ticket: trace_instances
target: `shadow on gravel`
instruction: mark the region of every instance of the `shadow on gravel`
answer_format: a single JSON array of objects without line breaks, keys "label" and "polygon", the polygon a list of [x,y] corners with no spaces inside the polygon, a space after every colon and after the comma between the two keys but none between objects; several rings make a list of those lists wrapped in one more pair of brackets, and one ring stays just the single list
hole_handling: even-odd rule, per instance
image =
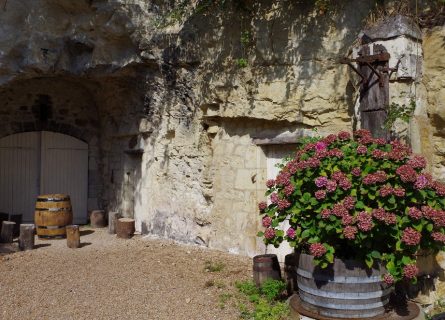
[{"label": "shadow on gravel", "polygon": [[34,249],[37,249],[45,247],[51,246],[51,244],[45,243],[41,244],[38,244],[34,246]]},{"label": "shadow on gravel", "polygon": [[84,248],[83,247],[93,244],[90,242],[83,242],[81,243],[80,244],[80,248]]},{"label": "shadow on gravel", "polygon": [[0,256],[2,256],[8,254],[14,253],[19,251],[18,244],[16,243],[0,243]]},{"label": "shadow on gravel", "polygon": [[94,230],[81,230],[80,233],[81,236],[83,236],[91,234],[95,232]]}]

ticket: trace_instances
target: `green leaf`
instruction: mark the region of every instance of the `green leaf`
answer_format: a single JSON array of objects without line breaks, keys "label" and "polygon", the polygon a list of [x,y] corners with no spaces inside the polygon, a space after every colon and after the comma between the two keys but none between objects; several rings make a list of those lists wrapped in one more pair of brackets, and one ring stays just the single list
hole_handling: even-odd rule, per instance
[{"label": "green leaf", "polygon": [[305,239],[309,237],[311,232],[309,229],[307,229],[303,231],[301,235],[302,238]]},{"label": "green leaf", "polygon": [[432,232],[434,227],[434,225],[430,223],[426,225],[426,229],[428,232]]},{"label": "green leaf", "polygon": [[396,202],[396,200],[394,196],[392,195],[391,195],[388,200],[389,203],[391,204],[395,204]]},{"label": "green leaf", "polygon": [[369,269],[370,268],[373,266],[374,262],[373,258],[371,257],[368,258],[368,256],[365,260],[365,262]]},{"label": "green leaf", "polygon": [[264,232],[258,232],[257,235],[257,237],[263,237],[264,236]]},{"label": "green leaf", "polygon": [[405,265],[411,264],[412,260],[411,258],[407,256],[403,256],[401,260],[401,262]]},{"label": "green leaf", "polygon": [[333,253],[329,252],[325,254],[326,259],[329,263],[333,263],[334,261],[334,257]]},{"label": "green leaf", "polygon": [[361,201],[357,201],[356,206],[357,209],[363,209],[365,206],[363,202]]},{"label": "green leaf", "polygon": [[380,252],[374,250],[375,251],[373,251],[369,254],[373,257],[371,258],[380,259],[381,259],[381,256]]}]

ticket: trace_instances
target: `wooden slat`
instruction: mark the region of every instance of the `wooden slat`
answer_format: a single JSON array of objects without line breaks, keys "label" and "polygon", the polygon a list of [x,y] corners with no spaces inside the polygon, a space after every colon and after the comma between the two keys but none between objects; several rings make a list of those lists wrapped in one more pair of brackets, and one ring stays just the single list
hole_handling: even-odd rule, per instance
[{"label": "wooden slat", "polygon": [[42,137],[42,164],[41,193],[64,193],[70,196],[74,219],[74,223],[79,224],[86,223],[87,219],[88,176],[88,145],[78,139],[62,134],[44,131]]}]

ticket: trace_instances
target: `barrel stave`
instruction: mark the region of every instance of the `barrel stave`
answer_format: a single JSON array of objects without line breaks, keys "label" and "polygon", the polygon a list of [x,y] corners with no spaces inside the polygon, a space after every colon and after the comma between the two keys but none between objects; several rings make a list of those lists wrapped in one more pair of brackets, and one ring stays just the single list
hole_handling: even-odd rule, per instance
[{"label": "barrel stave", "polygon": [[356,261],[335,259],[334,264],[325,269],[321,269],[313,264],[313,257],[305,254],[300,254],[298,260],[298,264],[295,268],[297,276],[297,282],[302,306],[311,311],[326,317],[347,318],[366,318],[378,316],[385,312],[385,307],[388,303],[392,288],[382,281],[382,275],[386,273],[385,269],[380,265],[375,265],[373,269],[366,268],[364,264]]}]

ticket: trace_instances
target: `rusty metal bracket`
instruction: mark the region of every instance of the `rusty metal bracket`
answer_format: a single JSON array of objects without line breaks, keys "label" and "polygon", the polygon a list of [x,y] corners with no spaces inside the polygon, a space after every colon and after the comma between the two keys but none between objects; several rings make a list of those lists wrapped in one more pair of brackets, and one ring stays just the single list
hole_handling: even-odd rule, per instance
[{"label": "rusty metal bracket", "polygon": [[[366,86],[369,82],[373,73],[377,76],[379,80],[379,86],[382,87],[384,86],[383,73],[386,72],[393,71],[389,68],[385,68],[382,70],[378,70],[371,64],[377,62],[388,62],[390,58],[390,54],[387,52],[381,52],[374,55],[360,56],[354,59],[344,57],[344,58],[340,59],[340,64],[346,64],[351,67],[351,69],[355,72],[360,76],[362,80],[362,84]],[[356,63],[360,65],[365,65],[370,68],[372,72],[369,78],[367,78],[361,73],[359,69],[351,63]]]},{"label": "rusty metal bracket", "polygon": [[361,77],[362,81],[366,83],[368,81],[362,73],[352,64],[351,59],[346,58],[342,58],[340,61],[341,64],[346,64]]}]

